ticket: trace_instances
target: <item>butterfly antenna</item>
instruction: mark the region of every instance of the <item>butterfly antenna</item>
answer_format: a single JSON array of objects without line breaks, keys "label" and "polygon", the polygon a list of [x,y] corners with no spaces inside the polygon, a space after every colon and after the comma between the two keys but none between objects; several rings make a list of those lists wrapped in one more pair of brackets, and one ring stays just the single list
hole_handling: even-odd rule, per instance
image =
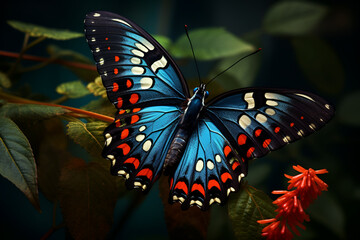
[{"label": "butterfly antenna", "polygon": [[219,76],[221,75],[231,68],[244,59],[248,57],[257,53],[262,50],[262,48],[258,48],[257,50],[243,57],[242,57],[230,66],[221,72],[219,73],[208,82],[205,84],[208,85]]},{"label": "butterfly antenna", "polygon": [[193,46],[189,36],[188,30],[188,26],[186,24],[185,26],[185,30],[188,40],[190,44],[191,49],[193,56],[196,67],[197,72],[198,76],[198,78],[201,85],[202,83],[200,76],[199,68],[197,62],[193,48]]}]

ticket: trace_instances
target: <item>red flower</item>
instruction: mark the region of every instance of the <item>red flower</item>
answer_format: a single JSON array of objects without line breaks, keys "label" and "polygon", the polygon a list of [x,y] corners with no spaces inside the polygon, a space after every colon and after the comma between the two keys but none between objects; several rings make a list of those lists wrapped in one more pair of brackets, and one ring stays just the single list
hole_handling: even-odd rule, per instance
[{"label": "red flower", "polygon": [[[273,191],[272,194],[281,194],[281,196],[273,202],[278,206],[277,210],[278,214],[272,219],[259,220],[258,224],[265,224],[272,223],[262,229],[262,235],[268,239],[266,240],[281,239],[289,240],[293,238],[293,233],[300,235],[296,227],[297,226],[305,230],[305,226],[301,223],[305,221],[310,221],[309,216],[304,211],[321,193],[323,191],[327,191],[328,185],[319,178],[316,174],[323,174],[328,172],[326,169],[316,170],[311,169],[307,170],[298,165],[292,167],[297,171],[301,173],[295,176],[284,175],[289,179],[288,191],[282,190]],[[294,188],[295,190],[289,191]]]}]

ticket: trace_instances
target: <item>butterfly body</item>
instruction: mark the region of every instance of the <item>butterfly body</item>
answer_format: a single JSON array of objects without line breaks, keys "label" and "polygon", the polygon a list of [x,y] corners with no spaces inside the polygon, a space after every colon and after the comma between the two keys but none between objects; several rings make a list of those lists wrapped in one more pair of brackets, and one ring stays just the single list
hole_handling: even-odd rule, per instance
[{"label": "butterfly body", "polygon": [[247,164],[249,160],[261,157],[292,142],[302,138],[321,128],[330,120],[334,113],[333,107],[324,100],[314,94],[298,90],[262,88],[247,88],[234,90],[223,94],[208,102],[204,101],[208,94],[202,83],[191,98],[186,82],[175,62],[162,46],[145,31],[130,20],[113,13],[99,11],[88,14],[85,20],[85,34],[95,60],[109,99],[118,110],[113,123],[104,130],[105,144],[102,156],[111,161],[111,174],[126,177],[125,185],[130,189],[139,188],[147,192],[163,173],[169,176],[169,203],[180,202],[183,210],[195,205],[206,211],[213,203],[224,204],[230,193],[240,190],[240,182],[247,174]]}]

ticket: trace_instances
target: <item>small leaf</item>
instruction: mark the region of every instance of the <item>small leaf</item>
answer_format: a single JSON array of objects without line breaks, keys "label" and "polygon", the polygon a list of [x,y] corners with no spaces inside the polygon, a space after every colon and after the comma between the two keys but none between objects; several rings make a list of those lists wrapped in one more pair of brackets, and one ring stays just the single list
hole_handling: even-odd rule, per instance
[{"label": "small leaf", "polygon": [[[261,55],[257,54],[246,59],[237,64],[225,72],[224,75],[219,76],[219,79],[215,80],[216,81],[222,82],[222,85],[226,86],[227,90],[231,90],[236,88],[240,88],[252,86],[257,74],[261,61]],[[219,62],[209,75],[210,78],[215,76],[222,71],[226,69],[242,57],[251,52],[247,51],[239,55],[223,59]]]},{"label": "small leaf", "polygon": [[108,123],[98,121],[86,123],[79,121],[74,122],[69,122],[67,126],[67,133],[75,142],[81,146],[91,154],[96,157],[101,157],[101,153],[103,148],[104,142],[103,131],[108,125]]},{"label": "small leaf", "polygon": [[341,122],[349,125],[356,126],[360,126],[360,104],[359,106],[360,100],[360,91],[356,91],[348,95],[340,102],[338,110],[338,115],[340,119]]},{"label": "small leaf", "polygon": [[253,187],[246,184],[242,184],[240,191],[237,193],[232,195],[229,200],[228,211],[229,209],[229,216],[233,224],[235,235],[238,239],[262,239],[261,232],[264,226],[257,223],[257,220],[268,219],[275,217],[276,213],[275,212],[276,206],[272,204],[272,200],[262,191],[258,190]]},{"label": "small leaf", "polygon": [[115,116],[117,110],[116,109],[110,102],[106,97],[106,99],[102,98],[99,98],[99,99],[91,101],[86,105],[81,108],[88,111],[94,112],[108,116],[112,116],[111,117]]},{"label": "small leaf", "polygon": [[118,194],[117,186],[115,178],[102,165],[97,162],[91,162],[87,165],[82,159],[73,159],[62,171],[59,184],[59,199],[64,221],[73,239],[105,239],[112,225],[114,210]]},{"label": "small leaf", "polygon": [[1,72],[0,73],[0,87],[9,88],[11,87],[11,82],[7,75],[5,73]]},{"label": "small leaf", "polygon": [[96,77],[98,78],[95,78],[94,82],[90,82],[87,86],[87,88],[90,92],[94,94],[94,96],[101,96],[103,98],[107,98],[107,93],[105,87],[103,85],[102,80],[100,76]]},{"label": "small leaf", "polygon": [[[236,55],[250,51],[254,50],[253,46],[238,38],[231,33],[222,28],[203,28],[195,30],[189,32],[193,45],[196,57],[199,60],[212,60]],[[170,50],[171,55],[178,58],[192,58],[192,54],[188,39],[185,34],[179,38]]]},{"label": "small leaf", "polygon": [[22,191],[36,209],[40,211],[37,182],[37,169],[31,147],[27,139],[14,122],[7,118],[0,117],[0,175],[6,178]]},{"label": "small leaf", "polygon": [[31,37],[44,37],[57,40],[68,40],[70,39],[82,37],[84,35],[81,33],[73,32],[68,30],[58,29],[49,28],[33,24],[21,22],[19,21],[15,21],[11,20],[13,21],[8,21],[8,24],[14,28],[22,32],[29,33]]},{"label": "small leaf", "polygon": [[161,46],[165,48],[165,49],[169,51],[170,47],[172,46],[172,42],[171,39],[165,36],[159,35],[152,35],[155,39],[155,40],[159,42]]},{"label": "small leaf", "polygon": [[345,77],[344,70],[341,62],[339,58],[332,47],[320,38],[314,37],[301,37],[292,39],[292,44],[295,51],[296,57],[303,72],[309,81],[315,85],[318,89],[328,94],[336,94],[342,91],[344,85]]},{"label": "small leaf", "polygon": [[329,9],[325,6],[305,1],[281,1],[270,8],[264,18],[263,25],[264,30],[270,34],[290,35],[294,36],[299,35],[310,33],[319,23],[323,19]]},{"label": "small leaf", "polygon": [[[50,56],[54,58],[73,62],[78,63],[80,63],[92,65],[94,64],[93,60],[91,60],[87,57],[79,53],[72,50],[67,49],[63,49],[58,46],[54,45],[48,45],[46,49]],[[87,69],[80,68],[75,66],[68,66],[64,66],[71,71],[77,76],[81,79],[86,81],[89,82],[94,81],[92,80],[98,76],[98,75],[97,71],[90,71]]]},{"label": "small leaf", "polygon": [[62,115],[69,112],[70,111],[60,107],[47,106],[32,104],[22,104],[8,103],[0,107],[0,116],[12,118],[11,119],[16,122],[29,121],[41,120]]},{"label": "small leaf", "polygon": [[88,90],[81,81],[73,81],[71,82],[66,82],[59,85],[56,89],[56,91],[60,94],[62,94],[67,96],[70,98],[81,98],[91,93]]}]

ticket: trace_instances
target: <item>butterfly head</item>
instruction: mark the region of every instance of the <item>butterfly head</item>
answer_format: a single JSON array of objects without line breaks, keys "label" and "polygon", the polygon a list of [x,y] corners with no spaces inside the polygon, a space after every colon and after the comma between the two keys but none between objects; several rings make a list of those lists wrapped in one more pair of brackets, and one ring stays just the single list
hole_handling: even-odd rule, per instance
[{"label": "butterfly head", "polygon": [[201,84],[200,86],[193,89],[194,96],[196,96],[196,95],[202,98],[202,99],[206,99],[209,95],[209,93],[206,89],[206,85],[205,84]]}]

